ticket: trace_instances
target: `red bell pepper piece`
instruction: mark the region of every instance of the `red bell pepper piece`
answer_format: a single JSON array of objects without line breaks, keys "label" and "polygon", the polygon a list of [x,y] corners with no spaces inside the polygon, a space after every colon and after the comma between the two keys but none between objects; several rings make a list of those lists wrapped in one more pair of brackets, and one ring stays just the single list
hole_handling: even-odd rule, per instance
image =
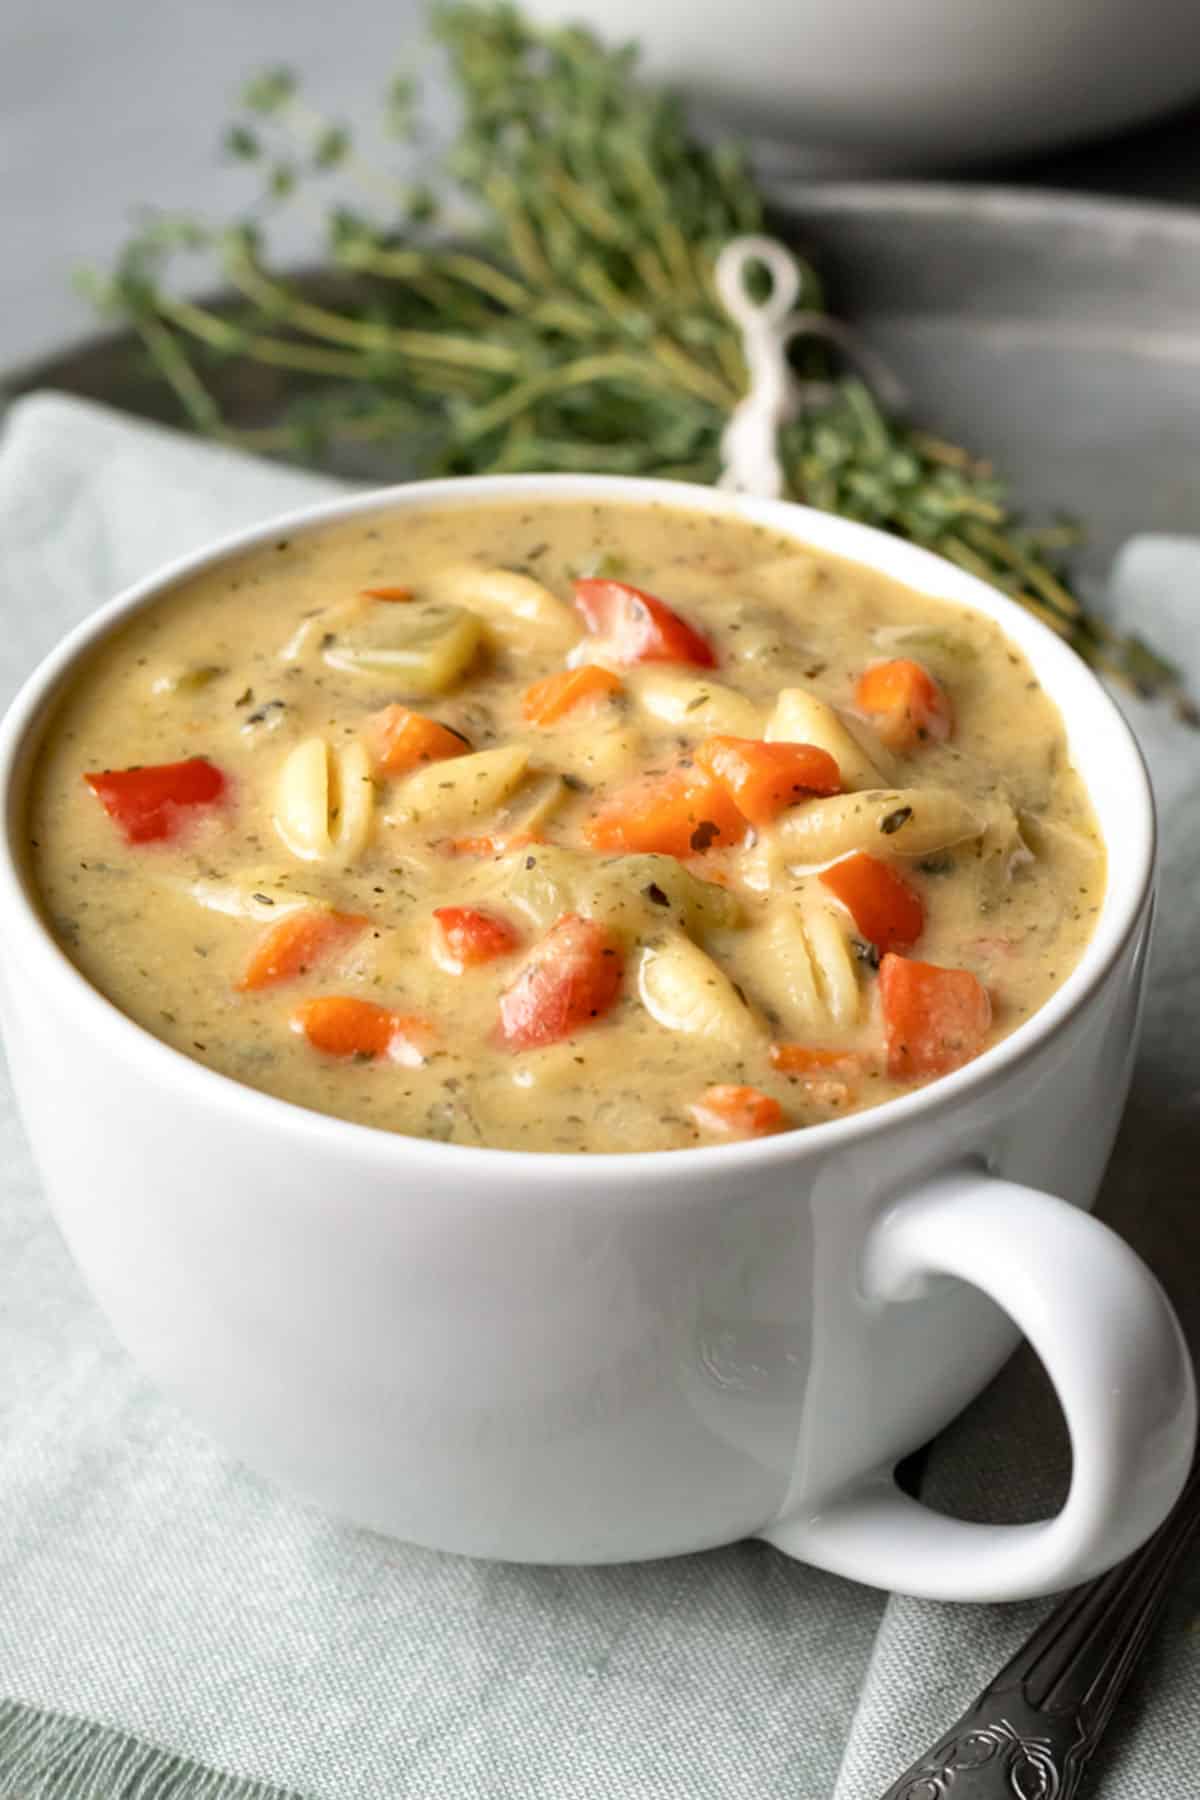
[{"label": "red bell pepper piece", "polygon": [[574,601],[591,634],[604,640],[612,659],[622,667],[649,661],[673,661],[714,668],[717,659],[713,648],[704,637],[661,600],[624,582],[603,578],[583,578],[574,583]]},{"label": "red bell pepper piece", "polygon": [[227,783],[221,770],[205,758],[196,757],[174,763],[86,773],[84,778],[128,843],[136,844],[169,839],[176,836],[190,809],[217,803],[225,794]]},{"label": "red bell pepper piece", "polygon": [[513,1050],[532,1048],[565,1039],[606,1013],[616,1001],[623,974],[623,956],[618,945],[604,926],[575,914],[564,914],[532,950],[500,1000],[500,1041]]}]

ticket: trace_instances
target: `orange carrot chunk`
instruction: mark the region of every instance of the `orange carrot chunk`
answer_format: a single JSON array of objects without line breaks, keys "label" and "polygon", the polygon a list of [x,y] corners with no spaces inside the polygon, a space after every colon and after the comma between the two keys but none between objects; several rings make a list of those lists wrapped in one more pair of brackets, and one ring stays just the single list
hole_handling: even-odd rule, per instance
[{"label": "orange carrot chunk", "polygon": [[160,765],[143,765],[121,770],[90,772],[83,777],[129,845],[175,838],[192,809],[220,802],[226,791],[226,778],[220,769],[203,757],[194,757],[183,761]]},{"label": "orange carrot chunk", "polygon": [[870,716],[882,741],[895,751],[907,751],[924,742],[947,740],[953,728],[953,715],[949,698],[937,682],[921,664],[909,659],[895,659],[875,664],[866,670],[857,684],[855,702],[859,709]]},{"label": "orange carrot chunk", "polygon": [[498,857],[543,841],[534,833],[527,831],[516,831],[508,834],[500,833],[464,836],[442,841],[441,848],[451,855]]},{"label": "orange carrot chunk", "polygon": [[414,599],[414,590],[410,587],[402,585],[380,585],[360,590],[363,597],[384,602],[406,602]]},{"label": "orange carrot chunk", "polygon": [[862,1058],[854,1052],[832,1049],[822,1049],[791,1042],[776,1042],[770,1046],[770,1058],[773,1066],[781,1072],[809,1076],[841,1075],[847,1077],[859,1076],[862,1071]]},{"label": "orange carrot chunk", "polygon": [[405,1015],[370,1001],[351,996],[330,995],[314,998],[300,1004],[291,1015],[291,1025],[315,1048],[328,1055],[340,1058],[377,1059],[387,1057],[411,1065],[422,1063],[434,1045],[436,1035],[430,1022],[416,1015]]},{"label": "orange carrot chunk", "polygon": [[809,1101],[832,1111],[848,1107],[856,1097],[863,1074],[863,1058],[855,1052],[813,1048],[800,1043],[774,1043],[770,1049],[771,1062],[776,1069],[801,1083],[806,1097]]},{"label": "orange carrot chunk", "polygon": [[527,722],[540,726],[552,724],[584,703],[590,702],[594,705],[606,698],[621,692],[621,680],[609,670],[593,664],[586,664],[577,669],[568,669],[551,675],[533,684],[524,694],[522,704],[523,716]]},{"label": "orange carrot chunk", "polygon": [[368,925],[367,917],[341,913],[328,908],[314,906],[286,913],[260,936],[235,987],[238,991],[251,992],[304,975],[338,947],[347,944]]},{"label": "orange carrot chunk", "polygon": [[844,858],[822,872],[818,879],[849,909],[859,933],[882,952],[909,950],[924,930],[924,907],[920,896],[904,878],[886,863],[863,851]]},{"label": "orange carrot chunk", "polygon": [[709,642],[665,603],[654,596],[623,582],[602,578],[585,578],[574,581],[574,603],[592,635],[603,640],[609,656],[622,667],[649,661],[676,661],[703,667],[715,667],[717,658]]},{"label": "orange carrot chunk", "polygon": [[436,922],[435,955],[439,964],[449,972],[461,973],[468,967],[481,965],[510,954],[519,946],[519,933],[508,921],[486,912],[467,907],[449,906],[435,909],[433,916]]},{"label": "orange carrot chunk", "polygon": [[616,1001],[623,975],[623,955],[617,942],[602,925],[574,914],[563,914],[533,949],[500,999],[499,1040],[509,1048],[520,1051],[565,1039],[604,1015]]},{"label": "orange carrot chunk", "polygon": [[472,747],[465,737],[437,721],[398,704],[392,704],[369,716],[366,722],[365,733],[375,767],[381,772],[392,775],[400,774],[422,765],[466,754]]},{"label": "orange carrot chunk", "polygon": [[897,1080],[944,1074],[970,1061],[983,1050],[991,1022],[991,1005],[987,991],[971,972],[926,964],[891,953],[882,958],[879,975],[889,1074]]},{"label": "orange carrot chunk", "polygon": [[593,849],[623,853],[662,853],[682,858],[702,853],[715,845],[736,843],[744,834],[745,821],[725,788],[698,766],[686,763],[660,776],[641,776],[620,790],[583,825],[585,839]]},{"label": "orange carrot chunk", "polygon": [[779,1131],[785,1123],[783,1111],[778,1101],[750,1085],[718,1084],[706,1089],[699,1100],[691,1103],[687,1109],[698,1126],[703,1130],[717,1136],[731,1139],[767,1135]]},{"label": "orange carrot chunk", "polygon": [[754,825],[767,825],[784,809],[814,795],[831,795],[841,791],[840,771],[834,759],[826,750],[806,744],[772,742],[716,735],[702,742],[695,751],[696,762],[724,787],[743,816]]}]

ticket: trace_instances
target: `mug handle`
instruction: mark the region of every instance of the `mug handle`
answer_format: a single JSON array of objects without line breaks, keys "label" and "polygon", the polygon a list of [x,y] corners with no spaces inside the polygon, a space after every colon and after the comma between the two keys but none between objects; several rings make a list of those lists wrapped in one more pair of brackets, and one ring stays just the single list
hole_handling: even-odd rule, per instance
[{"label": "mug handle", "polygon": [[761,1534],[776,1547],[811,1564],[879,1587],[930,1598],[994,1602],[1042,1595],[1090,1577],[1135,1549],[1167,1515],[1187,1477],[1196,1435],[1196,1384],[1182,1331],[1159,1282],[1112,1230],[1066,1202],[969,1166],[940,1173],[887,1208],[868,1233],[861,1271],[866,1298],[897,1305],[921,1299],[931,1277],[951,1276],[980,1288],[1013,1318],[1043,1361],[1065,1414],[1072,1450],[1072,1477],[1064,1508],[1048,1521],[1016,1525],[990,1525],[952,1519],[902,1494],[889,1469],[872,1473],[807,1517],[781,1520]]}]

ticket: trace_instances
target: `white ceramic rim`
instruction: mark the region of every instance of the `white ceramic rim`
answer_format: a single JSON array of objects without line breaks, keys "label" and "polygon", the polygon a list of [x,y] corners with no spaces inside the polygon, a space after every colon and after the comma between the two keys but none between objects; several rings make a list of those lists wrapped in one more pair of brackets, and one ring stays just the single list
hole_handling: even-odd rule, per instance
[{"label": "white ceramic rim", "polygon": [[[869,567],[922,593],[976,610],[993,619],[1023,651],[1062,715],[1073,755],[1087,730],[1103,732],[1126,809],[1119,851],[1106,829],[1107,883],[1101,916],[1077,966],[1037,1013],[971,1063],[912,1092],[846,1117],[759,1139],[673,1150],[585,1153],[623,1181],[653,1184],[691,1169],[726,1173],[834,1151],[923,1116],[932,1119],[972,1090],[1018,1065],[1053,1037],[1103,982],[1140,918],[1153,877],[1156,820],[1148,775],[1134,736],[1116,705],[1079,657],[1042,623],[990,585],[925,549],[870,527],[787,501],[760,499],[675,481],[610,476],[532,475],[447,478],[367,491],[292,511],[170,562],[88,616],[40,663],[16,695],[0,727],[0,785],[5,823],[0,851],[0,905],[6,920],[8,954],[58,992],[65,1006],[84,1008],[94,1033],[124,1059],[148,1059],[150,1076],[192,1094],[198,1103],[231,1107],[270,1130],[285,1131],[399,1167],[416,1155],[429,1155],[450,1171],[482,1178],[490,1171],[511,1192],[533,1181],[575,1190],[581,1153],[525,1151],[444,1143],[347,1121],[250,1088],[170,1047],[123,1013],[83,976],[54,939],[36,904],[15,843],[24,821],[26,746],[81,660],[109,633],[173,586],[220,563],[277,539],[374,513],[520,500],[655,504],[758,522],[808,547]],[[1099,815],[1095,783],[1084,778]]]}]

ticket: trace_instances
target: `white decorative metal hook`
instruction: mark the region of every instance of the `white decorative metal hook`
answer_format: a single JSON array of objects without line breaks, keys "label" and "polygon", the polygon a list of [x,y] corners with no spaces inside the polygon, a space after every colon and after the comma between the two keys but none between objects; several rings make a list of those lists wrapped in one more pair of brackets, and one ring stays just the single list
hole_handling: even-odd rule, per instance
[{"label": "white decorative metal hook", "polygon": [[[797,414],[805,398],[827,402],[835,391],[825,382],[801,383],[788,361],[788,346],[794,337],[808,333],[833,343],[860,366],[882,405],[890,412],[904,409],[905,393],[890,371],[844,325],[818,310],[793,310],[803,282],[798,262],[781,242],[768,236],[745,235],[728,241],[717,258],[714,274],[718,297],[740,330],[750,386],[730,417],[721,437],[721,487],[768,498],[780,497],[784,490],[784,476],[778,453],[779,428]],[[759,302],[747,289],[746,274],[754,267],[763,267],[771,278],[770,292]]]},{"label": "white decorative metal hook", "polygon": [[[805,316],[791,312],[802,286],[798,264],[784,246],[770,237],[746,235],[726,243],[715,264],[715,284],[723,306],[741,330],[743,351],[750,380],[748,391],[731,416],[721,437],[722,487],[771,498],[782,495],[784,479],[776,448],[779,427],[797,412],[800,389],[788,361],[787,348],[792,332]],[[755,265],[765,268],[771,279],[771,291],[759,302],[747,290],[746,275]]]}]

